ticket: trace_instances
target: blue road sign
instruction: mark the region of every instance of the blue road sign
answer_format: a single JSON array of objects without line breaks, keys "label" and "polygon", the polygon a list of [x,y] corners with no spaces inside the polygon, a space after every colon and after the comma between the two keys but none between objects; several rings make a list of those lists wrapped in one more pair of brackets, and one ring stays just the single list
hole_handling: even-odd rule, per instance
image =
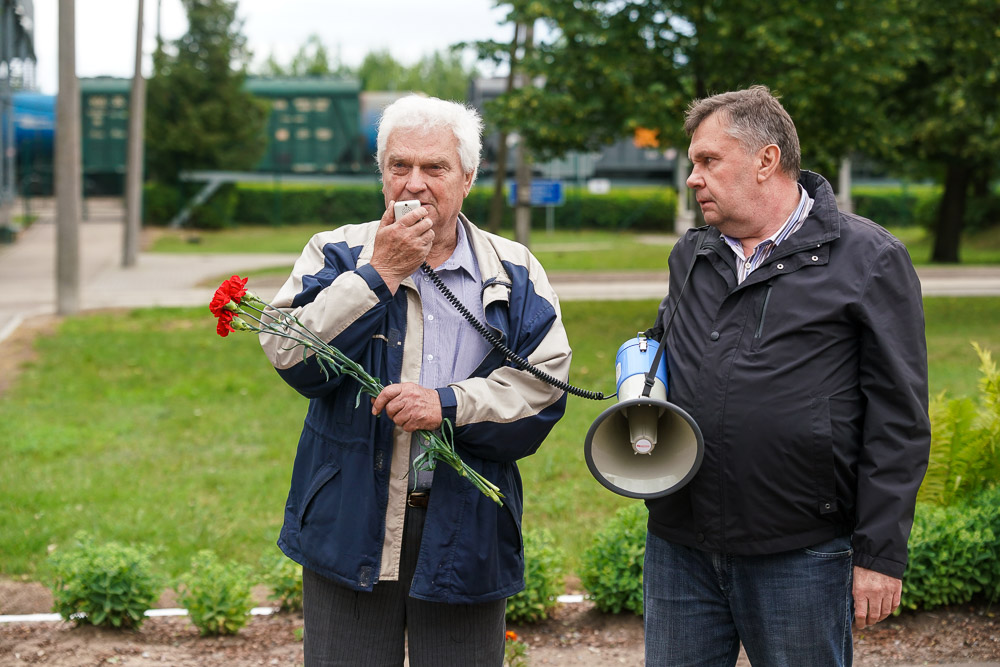
[{"label": "blue road sign", "polygon": [[[534,179],[531,184],[531,206],[560,206],[564,204],[564,190],[562,181],[545,179]],[[511,180],[510,184],[508,201],[511,206],[515,205],[517,194],[517,183]]]}]

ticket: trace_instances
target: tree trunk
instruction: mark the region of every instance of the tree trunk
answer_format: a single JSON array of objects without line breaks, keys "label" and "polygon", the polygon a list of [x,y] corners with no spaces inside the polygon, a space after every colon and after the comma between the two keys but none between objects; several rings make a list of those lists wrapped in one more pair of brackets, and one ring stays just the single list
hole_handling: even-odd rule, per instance
[{"label": "tree trunk", "polygon": [[[507,140],[508,132],[500,131],[494,180],[494,190],[490,206],[487,229],[494,234],[499,233],[501,227],[505,203],[504,190],[506,175],[508,152]],[[506,85],[506,93],[510,93],[514,88],[515,74],[517,59],[517,50],[521,34],[524,28],[523,24],[516,24],[514,34],[509,53],[509,70]]]},{"label": "tree trunk", "polygon": [[932,258],[932,262],[949,263],[958,263],[960,242],[964,223],[967,195],[972,173],[971,168],[964,164],[948,164],[945,178],[945,186],[938,212]]},{"label": "tree trunk", "polygon": [[[514,226],[515,240],[526,247],[530,247],[531,212],[531,183],[532,179],[531,164],[531,154],[522,135],[518,145],[518,152],[516,169],[517,191]],[[528,59],[533,43],[533,23],[529,22],[525,27],[523,47],[523,59]],[[522,73],[519,77],[521,81],[521,87],[529,86],[533,83]]]}]

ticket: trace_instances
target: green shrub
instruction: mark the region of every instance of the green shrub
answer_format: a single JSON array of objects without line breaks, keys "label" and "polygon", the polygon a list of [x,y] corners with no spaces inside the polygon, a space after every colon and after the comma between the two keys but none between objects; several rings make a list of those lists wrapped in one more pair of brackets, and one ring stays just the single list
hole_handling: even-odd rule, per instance
[{"label": "green shrub", "polygon": [[613,518],[596,534],[592,545],[584,551],[581,561],[581,582],[598,609],[605,612],[620,613],[625,609],[641,616],[643,612],[643,600],[642,579],[645,548],[647,512],[643,504],[637,503],[618,510]]},{"label": "green shrub", "polygon": [[90,535],[79,533],[75,536],[76,544],[67,550],[54,552],[50,559],[55,578],[53,589],[54,609],[64,620],[82,624],[120,628],[139,628],[145,620],[144,613],[157,601],[162,589],[162,580],[153,574],[151,563],[155,551],[151,548],[127,546],[114,542],[99,545]]},{"label": "green shrub", "polygon": [[940,188],[935,186],[917,185],[895,187],[873,186],[857,186],[852,188],[851,193],[855,213],[871,220],[884,227],[928,226],[940,199]]},{"label": "green shrub", "polygon": [[914,523],[909,542],[909,558],[903,581],[901,606],[911,609],[930,609],[943,605],[967,603],[979,596],[984,596],[992,603],[1000,593],[1000,489],[993,487],[970,499],[949,507],[936,507],[922,503],[918,504]]},{"label": "green shrub", "polygon": [[268,599],[276,602],[280,609],[286,611],[298,611],[302,609],[302,566],[288,558],[281,551],[264,556],[261,560],[261,566],[263,573],[263,583],[272,589]]},{"label": "green shrub", "polygon": [[966,231],[976,233],[1000,225],[1000,193],[994,192],[986,195],[970,196],[967,202],[965,226]]},{"label": "green shrub", "polygon": [[333,226],[342,224],[364,222],[379,218],[384,208],[384,201],[379,185],[342,185],[334,186],[284,185],[238,184],[235,190],[236,194],[235,219],[244,224],[258,224],[273,225],[320,222]]},{"label": "green shrub", "polygon": [[213,551],[202,550],[191,560],[191,571],[182,578],[183,588],[178,590],[181,603],[186,607],[193,623],[203,635],[235,635],[246,623],[253,604],[251,594],[250,568],[246,566],[221,562]]},{"label": "green shrub", "polygon": [[233,225],[238,198],[234,184],[224,184],[205,201],[193,209],[184,224],[185,227],[204,230],[223,229]]},{"label": "green shrub", "polygon": [[973,346],[980,359],[979,397],[977,401],[968,398],[948,399],[944,393],[935,397],[930,406],[932,433],[931,449],[928,469],[918,495],[920,501],[942,505],[948,505],[973,495],[1000,477],[1000,372],[989,351],[974,342]]},{"label": "green shrub", "polygon": [[546,619],[558,603],[557,599],[563,590],[563,577],[562,564],[565,560],[565,554],[556,547],[551,533],[543,529],[524,531],[525,579],[525,590],[509,598],[506,605],[506,620],[511,623],[535,623]]},{"label": "green shrub", "polygon": [[147,182],[143,188],[143,221],[145,225],[164,226],[180,211],[183,204],[182,195],[179,189],[168,185],[156,182]]},{"label": "green shrub", "polygon": [[[385,207],[380,187],[373,185],[351,185],[322,186],[239,184],[236,188],[237,201],[233,215],[238,222],[246,224],[288,224],[321,222],[331,225],[364,222],[379,218]],[[635,229],[666,232],[672,232],[677,206],[676,192],[670,187],[617,188],[607,195],[594,195],[581,188],[565,188],[565,205],[556,208],[554,216],[560,229]],[[473,189],[463,204],[463,212],[481,227],[487,224],[493,187],[480,186]],[[532,208],[532,226],[541,230],[546,225],[546,208]],[[512,228],[514,214],[511,206],[505,206],[502,227]]]}]

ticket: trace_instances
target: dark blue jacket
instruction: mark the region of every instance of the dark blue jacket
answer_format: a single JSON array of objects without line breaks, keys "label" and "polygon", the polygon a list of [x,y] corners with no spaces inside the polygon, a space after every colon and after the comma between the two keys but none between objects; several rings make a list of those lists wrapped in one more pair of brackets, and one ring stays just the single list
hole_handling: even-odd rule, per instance
[{"label": "dark blue jacket", "polygon": [[[283,379],[311,400],[296,454],[279,546],[290,558],[326,577],[359,591],[371,590],[378,581],[397,579],[408,471],[410,436],[384,416],[372,417],[367,396],[358,403],[358,386],[354,380],[325,376],[314,361],[303,361],[301,350],[289,350],[285,340],[262,333],[260,342]],[[495,351],[485,358],[470,379],[437,388],[445,417],[453,422],[456,450],[464,461],[501,488],[505,505],[497,505],[446,465],[436,466],[419,557],[410,592],[415,598],[450,603],[475,603],[508,597],[523,589],[523,550],[521,538],[522,485],[515,461],[534,452],[565,410],[565,394],[506,364]],[[317,234],[308,244],[289,278],[272,303],[295,313],[309,328],[356,361],[384,384],[419,380],[422,338],[420,297],[409,277],[393,296],[369,262],[378,221]],[[482,296],[488,325],[512,350],[555,377],[566,379],[571,355],[554,293],[537,261],[523,246],[479,230],[462,217],[483,278]]]}]

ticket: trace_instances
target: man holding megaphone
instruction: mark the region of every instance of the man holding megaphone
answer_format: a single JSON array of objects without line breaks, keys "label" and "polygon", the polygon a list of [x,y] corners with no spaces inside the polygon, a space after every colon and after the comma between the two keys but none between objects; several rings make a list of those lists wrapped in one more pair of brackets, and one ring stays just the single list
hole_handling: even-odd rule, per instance
[{"label": "man holding megaphone", "polygon": [[930,440],[924,324],[919,283],[905,246],[873,222],[838,210],[831,186],[821,175],[800,170],[800,149],[793,120],[766,87],[758,86],[694,101],[685,117],[693,169],[688,180],[708,226],[687,232],[670,254],[670,290],[647,337],[665,341],[670,402],[694,419],[704,439],[703,460],[690,482],[668,495],[648,500],[649,518],[644,580],[647,665],[735,665],[741,642],[753,665],[851,665],[853,620],[860,629],[883,620],[898,606],[916,495],[926,467]]}]

